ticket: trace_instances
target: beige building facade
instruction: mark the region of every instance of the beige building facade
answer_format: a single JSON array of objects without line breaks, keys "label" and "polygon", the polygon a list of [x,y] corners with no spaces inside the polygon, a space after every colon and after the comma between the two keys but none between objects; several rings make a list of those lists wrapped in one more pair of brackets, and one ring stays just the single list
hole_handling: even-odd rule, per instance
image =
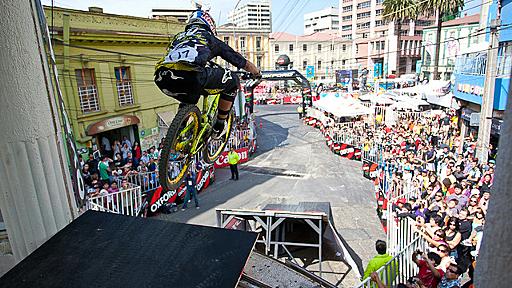
[{"label": "beige building facade", "polygon": [[[262,70],[267,70],[272,69],[272,65],[270,51],[270,46],[269,33],[264,30],[253,29],[249,28],[241,28],[231,23],[229,24],[223,25],[217,28],[217,37],[226,43],[236,51],[243,55],[247,59],[253,63]],[[219,58],[217,62],[226,67],[230,67],[230,65]]]},{"label": "beige building facade", "polygon": [[289,56],[292,68],[297,70],[305,76],[308,66],[314,67],[314,76],[312,80],[317,80],[323,82],[335,81],[335,70],[342,70],[353,69],[356,67],[355,62],[351,59],[352,51],[352,41],[341,38],[337,32],[319,32],[308,35],[295,35],[283,32],[272,33],[270,37],[271,50],[272,68],[276,68],[276,62],[280,55],[284,55]]}]

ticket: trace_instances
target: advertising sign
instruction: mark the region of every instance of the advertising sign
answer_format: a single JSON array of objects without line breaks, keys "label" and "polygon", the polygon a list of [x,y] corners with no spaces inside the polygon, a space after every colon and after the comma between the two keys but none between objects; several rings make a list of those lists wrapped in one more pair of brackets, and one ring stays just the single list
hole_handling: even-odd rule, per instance
[{"label": "advertising sign", "polygon": [[[229,166],[228,159],[228,151],[224,151],[215,162],[213,166],[217,169],[219,168],[228,167]],[[248,148],[241,148],[234,151],[240,156],[239,164],[247,162],[249,159],[249,152]]]},{"label": "advertising sign", "polygon": [[311,65],[306,67],[306,78],[314,78],[315,74],[315,67]]},{"label": "advertising sign", "polygon": [[378,164],[372,162],[364,159],[362,168],[363,172],[363,176],[368,179],[373,180],[377,178],[378,174],[377,167],[378,169]]}]

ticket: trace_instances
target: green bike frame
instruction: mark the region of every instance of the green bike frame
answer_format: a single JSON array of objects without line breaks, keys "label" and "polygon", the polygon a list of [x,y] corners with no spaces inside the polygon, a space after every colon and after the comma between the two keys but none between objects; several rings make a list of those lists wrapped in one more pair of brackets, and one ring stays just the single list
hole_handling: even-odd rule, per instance
[{"label": "green bike frame", "polygon": [[[177,144],[177,145],[184,146],[188,144],[192,141],[192,147],[189,154],[194,155],[201,151],[206,143],[203,141],[203,137],[211,130],[212,125],[211,121],[216,117],[215,113],[219,104],[220,94],[216,94],[214,95],[210,95],[204,98],[203,99],[203,104],[200,127],[200,130],[197,137],[194,139],[187,140]],[[185,134],[193,128],[193,122],[180,131],[180,136]]]}]

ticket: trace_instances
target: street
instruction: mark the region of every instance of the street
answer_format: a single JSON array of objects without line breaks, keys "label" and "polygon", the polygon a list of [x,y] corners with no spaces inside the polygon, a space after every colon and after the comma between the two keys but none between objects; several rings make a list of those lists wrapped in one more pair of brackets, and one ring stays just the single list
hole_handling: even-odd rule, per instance
[{"label": "street", "polygon": [[262,121],[263,129],[258,128],[258,151],[247,164],[240,165],[240,181],[229,180],[230,172],[228,168],[216,170],[216,182],[199,196],[201,208],[197,211],[192,204],[188,210],[158,217],[173,221],[212,226],[216,225],[215,208],[230,208],[259,209],[269,203],[280,203],[295,204],[301,201],[325,201],[331,203],[336,228],[363,260],[364,265],[376,254],[374,244],[377,239],[385,239],[385,235],[376,214],[372,182],[362,177],[361,163],[341,158],[330,151],[319,131],[302,123],[298,118],[295,105],[285,106],[281,105],[271,106],[255,106],[256,121],[257,125]]}]

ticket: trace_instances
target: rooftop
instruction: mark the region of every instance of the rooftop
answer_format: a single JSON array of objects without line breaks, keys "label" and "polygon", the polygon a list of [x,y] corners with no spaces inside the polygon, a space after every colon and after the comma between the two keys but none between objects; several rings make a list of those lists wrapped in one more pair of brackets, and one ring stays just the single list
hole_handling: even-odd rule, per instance
[{"label": "rooftop", "polygon": [[314,42],[324,41],[339,40],[337,41],[343,40],[348,41],[339,36],[337,32],[317,32],[312,34],[306,35],[296,35],[284,32],[275,32],[270,34],[270,39],[277,41],[290,41],[309,42],[307,41]]},{"label": "rooftop", "polygon": [[[463,25],[478,24],[480,20],[480,14],[473,14],[475,15],[471,15],[460,18],[453,19],[442,23],[442,27],[459,26]],[[425,27],[425,29],[435,28],[436,26],[437,25],[432,25],[434,26]]]}]

